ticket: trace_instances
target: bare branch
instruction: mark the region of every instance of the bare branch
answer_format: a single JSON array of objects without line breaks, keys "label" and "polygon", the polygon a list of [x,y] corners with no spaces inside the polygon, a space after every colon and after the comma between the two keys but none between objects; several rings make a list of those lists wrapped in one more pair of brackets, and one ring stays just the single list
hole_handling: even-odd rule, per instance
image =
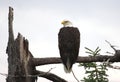
[{"label": "bare branch", "polygon": [[[91,57],[86,57],[88,56],[84,57],[81,57],[79,56],[76,62],[77,63],[84,63],[95,62],[99,62],[108,61],[106,60],[110,59],[110,62],[120,62],[120,59],[116,59],[116,57],[115,56],[111,56],[103,55],[105,56],[99,55],[101,56]],[[47,58],[32,58],[31,61],[33,66],[37,66],[51,64],[55,64],[62,63],[61,59],[58,57],[51,57]]]},{"label": "bare branch", "polygon": [[108,67],[115,69],[119,69],[120,71],[120,66],[114,66],[110,64],[108,64]]},{"label": "bare branch", "polygon": [[55,64],[62,63],[61,59],[58,57],[51,57],[47,58],[36,58],[30,59],[33,61],[31,61],[33,66],[36,66],[49,64]]},{"label": "bare branch", "polygon": [[40,77],[44,77],[45,78],[53,81],[54,82],[67,82],[67,81],[54,74],[48,72],[44,72],[36,70],[34,73]]},{"label": "bare branch", "polygon": [[78,82],[80,82],[75,75],[72,69],[72,73],[74,77],[77,81]]}]

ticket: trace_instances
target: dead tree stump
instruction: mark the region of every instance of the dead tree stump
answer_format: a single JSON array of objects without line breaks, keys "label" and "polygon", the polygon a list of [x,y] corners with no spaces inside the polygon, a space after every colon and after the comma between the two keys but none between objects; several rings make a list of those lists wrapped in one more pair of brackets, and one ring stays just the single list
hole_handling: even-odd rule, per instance
[{"label": "dead tree stump", "polygon": [[30,75],[34,75],[33,70],[35,70],[35,67],[31,65],[30,61],[33,57],[30,52],[29,49],[28,41],[20,34],[18,34],[17,39],[14,40],[13,27],[12,29],[13,15],[13,8],[9,7],[9,19],[8,17],[9,23],[9,36],[7,49],[6,51],[8,55],[8,70],[9,68],[8,73],[7,82],[35,82],[36,77],[32,77],[32,79]]}]

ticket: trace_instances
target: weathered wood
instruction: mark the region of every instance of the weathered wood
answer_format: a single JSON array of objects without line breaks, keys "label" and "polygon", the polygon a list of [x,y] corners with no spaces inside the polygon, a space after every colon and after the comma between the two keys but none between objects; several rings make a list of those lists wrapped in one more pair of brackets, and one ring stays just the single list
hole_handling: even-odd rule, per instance
[{"label": "weathered wood", "polygon": [[8,23],[9,27],[8,25],[9,29],[8,32],[9,30],[9,41],[13,41],[14,39],[13,26],[13,21],[14,17],[13,19],[14,12],[13,14],[13,9],[14,8],[10,7],[9,8],[8,21]]},{"label": "weathered wood", "polygon": [[35,78],[37,77],[28,77],[28,75],[33,75],[33,73],[34,75],[33,70],[35,70],[35,66],[34,68],[30,63],[30,60],[32,57],[31,53],[29,52],[28,45],[29,47],[28,42],[24,37],[23,38],[21,34],[18,34],[17,40],[16,38],[14,41],[13,29],[11,28],[13,28],[12,24],[13,20],[13,8],[9,7],[9,17],[8,15],[9,19],[8,17],[9,21],[9,37],[8,42],[7,51],[6,51],[8,55],[8,73],[7,82],[35,82]]}]

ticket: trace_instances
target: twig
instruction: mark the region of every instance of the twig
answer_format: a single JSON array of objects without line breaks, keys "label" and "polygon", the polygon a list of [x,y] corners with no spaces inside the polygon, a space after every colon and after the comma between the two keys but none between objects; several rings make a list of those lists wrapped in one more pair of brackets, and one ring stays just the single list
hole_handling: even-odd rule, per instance
[{"label": "twig", "polygon": [[80,82],[75,75],[72,69],[72,73],[74,77],[77,81],[78,82]]},{"label": "twig", "polygon": [[111,43],[106,40],[105,40],[116,53],[116,49],[114,47],[116,46],[111,45]]},{"label": "twig", "polygon": [[119,69],[120,71],[120,66],[116,66],[110,65],[113,63],[108,61],[110,61],[110,59],[109,59],[105,62],[104,63],[109,67],[115,69]]},{"label": "twig", "polygon": [[120,66],[114,66],[110,64],[108,64],[108,67],[115,69],[119,69],[120,71]]},{"label": "twig", "polygon": [[8,75],[9,74],[1,73],[0,74],[0,75],[5,76],[7,77]]},{"label": "twig", "polygon": [[113,55],[115,54],[107,51],[106,53]]},{"label": "twig", "polygon": [[39,77],[43,77],[47,79],[52,80],[54,82],[67,82],[67,81],[60,77],[54,74],[50,73],[43,72],[41,71],[35,70],[35,72],[38,76],[39,74]]},{"label": "twig", "polygon": [[50,71],[56,68],[56,67],[49,69],[49,71],[45,73],[49,73]]}]

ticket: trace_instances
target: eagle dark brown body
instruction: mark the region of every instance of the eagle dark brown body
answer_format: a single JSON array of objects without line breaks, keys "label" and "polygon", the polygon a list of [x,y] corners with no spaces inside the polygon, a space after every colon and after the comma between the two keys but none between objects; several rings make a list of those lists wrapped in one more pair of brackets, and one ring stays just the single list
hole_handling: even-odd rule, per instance
[{"label": "eagle dark brown body", "polygon": [[58,44],[60,53],[61,59],[65,67],[65,71],[68,73],[71,72],[72,66],[76,61],[79,53],[80,39],[80,34],[79,30],[75,27],[62,27],[59,32],[58,37]]}]

